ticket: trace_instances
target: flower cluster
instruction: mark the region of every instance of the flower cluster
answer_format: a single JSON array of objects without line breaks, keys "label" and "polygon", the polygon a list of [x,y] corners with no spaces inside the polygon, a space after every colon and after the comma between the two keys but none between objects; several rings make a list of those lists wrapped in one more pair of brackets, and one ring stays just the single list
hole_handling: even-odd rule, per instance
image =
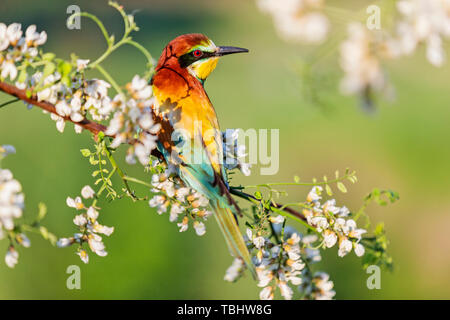
[{"label": "flower cluster", "polygon": [[[274,243],[269,237],[263,237],[259,231],[254,232],[248,228],[246,234],[247,245],[253,257],[253,261],[255,265],[258,278],[258,286],[263,288],[260,292],[260,299],[265,300],[270,300],[274,298],[277,287],[282,297],[287,300],[292,299],[295,293],[293,288],[297,288],[302,298],[307,299],[332,299],[335,294],[333,290],[333,283],[325,273],[321,272],[312,273],[310,266],[322,260],[318,248],[312,248],[312,244],[318,240],[317,235],[303,235],[290,226],[284,227],[280,226],[285,220],[279,216],[277,217],[271,217],[270,220],[273,224],[277,238]],[[243,262],[240,258],[236,258],[233,263],[227,270],[224,278],[226,281],[233,282],[240,278],[245,270],[245,266]],[[319,281],[319,277],[323,278],[322,282]],[[278,240],[279,237],[282,241]]]},{"label": "flower cluster", "polygon": [[329,275],[324,272],[318,271],[310,276],[304,275],[303,278],[303,282],[299,289],[303,294],[305,299],[314,300],[331,300],[335,295],[335,291],[333,290],[334,284],[330,279]]},{"label": "flower cluster", "polygon": [[[26,235],[22,233],[18,234],[12,233],[16,226],[14,220],[22,217],[24,208],[24,195],[22,192],[22,186],[13,176],[12,171],[0,168],[0,240],[4,238],[6,234],[13,235],[17,243],[25,247],[30,247],[30,242]],[[11,242],[11,244],[5,256],[5,262],[9,268],[13,268],[18,262],[19,255]],[[14,147],[9,145],[0,146],[0,160],[7,156],[8,154],[15,153]]]},{"label": "flower cluster", "polygon": [[[108,127],[106,134],[115,137],[111,147],[116,148],[122,143],[128,143],[133,142],[128,151],[126,159],[130,163],[136,163],[136,158],[144,165],[149,165],[151,151],[156,147],[156,134],[159,130],[159,125],[153,122],[151,107],[153,103],[152,90],[145,79],[135,76],[126,87],[127,93],[118,92],[116,96],[112,98],[107,94],[112,85],[108,82],[101,79],[86,79],[85,72],[90,66],[89,60],[75,59],[71,62],[61,62],[56,64],[53,54],[42,54],[38,52],[37,46],[44,44],[47,38],[45,32],[37,33],[35,25],[28,27],[23,38],[20,24],[15,23],[8,26],[0,23],[0,74],[2,80],[9,78],[18,88],[35,93],[38,101],[43,101],[55,105],[56,113],[51,113],[51,119],[55,121],[58,131],[63,132],[65,128],[65,121],[69,119],[75,123],[75,131],[80,134],[82,127],[76,124],[82,121],[89,115],[95,121],[107,120],[113,115]],[[26,72],[30,66],[33,70],[32,75]],[[42,65],[42,70],[37,69]]]},{"label": "flower cluster", "polygon": [[105,133],[115,137],[111,145],[112,148],[117,148],[120,144],[133,141],[138,136],[137,141],[128,149],[126,159],[128,163],[132,164],[136,163],[136,157],[142,165],[149,165],[151,152],[156,148],[157,133],[160,129],[160,125],[154,122],[151,109],[154,100],[151,86],[148,85],[146,80],[136,75],[126,87],[131,98],[129,100],[125,100],[119,95],[114,98],[116,105],[116,111],[113,116]]},{"label": "flower cluster", "polygon": [[[370,108],[373,103],[372,93],[381,93],[389,99],[393,97],[393,87],[389,84],[387,76],[382,64],[385,60],[396,59],[413,54],[422,44],[426,49],[426,58],[433,65],[439,67],[443,65],[446,59],[443,41],[450,38],[450,2],[441,0],[401,0],[396,2],[395,10],[390,29],[371,28],[357,19],[348,21],[347,36],[340,44],[340,67],[345,72],[340,84],[340,89],[343,94],[355,94],[362,98],[363,105]],[[323,0],[257,0],[261,10],[271,13],[280,36],[287,41],[299,41],[309,43],[320,43],[324,41],[330,28],[330,23],[324,13],[325,6]]]},{"label": "flower cluster", "polygon": [[155,159],[154,167],[159,168],[161,172],[152,174],[152,187],[151,191],[156,194],[149,202],[149,206],[157,209],[158,214],[162,214],[166,212],[170,213],[169,220],[172,222],[176,222],[180,232],[186,231],[189,225],[189,221],[193,220],[193,226],[197,235],[202,236],[207,231],[204,222],[212,213],[209,209],[209,202],[207,198],[184,184],[178,176],[174,175],[175,171],[172,165],[168,167]]},{"label": "flower cluster", "polygon": [[303,211],[308,223],[315,228],[323,237],[323,245],[327,248],[332,248],[337,242],[339,245],[338,256],[343,257],[353,249],[358,257],[364,255],[365,248],[360,242],[362,234],[366,233],[366,230],[357,228],[356,222],[352,219],[348,218],[350,212],[345,206],[341,207],[337,207],[334,199],[327,201],[321,205],[321,199],[322,187],[316,185],[308,194],[306,203],[307,207]]},{"label": "flower cluster", "polygon": [[24,36],[22,29],[21,24],[13,23],[8,26],[0,22],[0,75],[3,80],[8,78],[12,81],[14,81],[18,75],[18,70],[16,64],[25,61],[29,63],[33,62],[38,53],[37,47],[44,44],[47,39],[47,35],[44,31],[40,33],[36,32],[36,26],[32,25],[27,28]]},{"label": "flower cluster", "polygon": [[250,173],[251,164],[244,162],[246,155],[246,149],[245,145],[241,145],[238,143],[239,137],[239,130],[232,129],[228,129],[222,133],[223,143],[224,167],[228,170],[232,170],[238,168],[245,176],[249,176],[251,172]]},{"label": "flower cluster", "polygon": [[340,65],[345,74],[341,82],[341,91],[346,94],[358,94],[363,95],[368,92],[376,91],[377,92],[387,88],[387,78],[381,64],[381,54],[386,57],[389,51],[386,51],[376,50],[376,48],[383,46],[388,50],[389,47],[385,44],[381,38],[381,33],[372,32],[363,25],[358,23],[353,23],[348,26],[348,38],[342,42],[340,49]]},{"label": "flower cluster", "polygon": [[398,39],[399,50],[401,54],[410,54],[415,51],[418,45],[422,43],[426,45],[426,56],[429,62],[436,66],[441,66],[445,60],[445,53],[442,44],[442,38],[450,39],[450,4],[448,1],[432,0],[402,0],[397,2],[397,8],[402,17],[396,27],[396,36]]},{"label": "flower cluster", "polygon": [[272,15],[275,25],[281,37],[289,41],[293,41],[311,43],[320,43],[325,40],[329,30],[329,22],[327,18],[320,10],[323,6],[323,0],[258,0],[258,4],[261,10]]},{"label": "flower cluster", "polygon": [[257,265],[256,269],[259,281],[258,286],[263,288],[259,295],[262,300],[273,299],[274,295],[274,290],[278,287],[282,296],[287,300],[292,299],[293,291],[289,284],[296,286],[300,285],[302,281],[301,276],[301,272],[305,265],[301,258],[300,241],[300,236],[295,232],[280,245],[273,244],[269,239],[265,239],[257,235],[253,235],[250,229],[247,229],[247,237],[252,240],[250,248],[254,247],[257,251],[256,260]]},{"label": "flower cluster", "polygon": [[70,207],[82,212],[73,219],[74,224],[79,228],[79,232],[68,238],[60,238],[57,243],[57,247],[66,247],[76,243],[79,245],[77,252],[83,262],[88,264],[89,258],[87,251],[83,247],[83,243],[88,243],[90,250],[99,256],[103,257],[107,255],[104,244],[100,235],[100,234],[109,236],[114,232],[114,227],[109,227],[102,225],[98,222],[99,212],[99,208],[95,206],[95,199],[91,206],[87,206],[83,203],[83,199],[91,199],[95,197],[95,191],[88,185],[81,190],[81,197],[79,196],[75,198],[68,197],[66,200],[66,204]]}]

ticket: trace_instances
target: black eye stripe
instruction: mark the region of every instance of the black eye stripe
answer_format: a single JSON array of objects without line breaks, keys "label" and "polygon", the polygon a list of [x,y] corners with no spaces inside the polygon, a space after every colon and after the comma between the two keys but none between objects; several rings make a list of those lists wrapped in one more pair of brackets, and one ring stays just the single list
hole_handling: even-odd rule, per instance
[{"label": "black eye stripe", "polygon": [[[215,52],[207,52],[197,49],[195,50],[187,53],[183,55],[178,58],[180,66],[183,68],[187,67],[196,61],[215,56]],[[198,52],[199,50],[200,54],[198,57],[196,54],[197,50]]]}]

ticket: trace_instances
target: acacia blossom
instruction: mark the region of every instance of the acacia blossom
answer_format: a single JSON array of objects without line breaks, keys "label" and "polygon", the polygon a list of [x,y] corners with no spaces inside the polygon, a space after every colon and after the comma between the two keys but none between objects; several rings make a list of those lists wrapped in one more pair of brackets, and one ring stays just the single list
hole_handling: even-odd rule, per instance
[{"label": "acacia blossom", "polygon": [[99,210],[94,204],[89,206],[85,205],[82,198],[86,199],[92,199],[95,195],[95,191],[88,185],[81,189],[82,197],[78,197],[73,198],[69,197],[66,200],[67,207],[68,206],[82,212],[74,217],[73,222],[79,230],[79,232],[68,238],[60,238],[57,243],[57,247],[67,247],[73,244],[78,244],[77,254],[84,263],[89,263],[89,256],[86,250],[84,249],[83,244],[87,243],[90,250],[99,256],[103,257],[107,255],[101,235],[109,236],[114,232],[114,227],[108,227],[103,225],[98,222]]}]

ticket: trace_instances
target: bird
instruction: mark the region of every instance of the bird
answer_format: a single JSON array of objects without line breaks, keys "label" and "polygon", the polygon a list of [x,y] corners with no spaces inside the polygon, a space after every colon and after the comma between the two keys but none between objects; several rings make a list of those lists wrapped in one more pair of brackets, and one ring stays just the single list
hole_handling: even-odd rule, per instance
[{"label": "bird", "polygon": [[241,215],[239,207],[230,194],[226,170],[223,165],[223,142],[218,120],[215,110],[204,88],[205,81],[216,67],[219,59],[224,56],[232,54],[249,52],[249,49],[227,46],[217,46],[207,36],[197,33],[180,35],[169,42],[162,52],[150,82],[155,99],[152,109],[153,120],[160,124],[161,128],[158,134],[157,149],[163,156],[165,161],[175,166],[177,174],[186,185],[203,195],[208,199],[214,215],[223,234],[231,254],[235,257],[241,259],[256,278],[255,268],[252,262],[251,256],[238,226],[237,215]]}]

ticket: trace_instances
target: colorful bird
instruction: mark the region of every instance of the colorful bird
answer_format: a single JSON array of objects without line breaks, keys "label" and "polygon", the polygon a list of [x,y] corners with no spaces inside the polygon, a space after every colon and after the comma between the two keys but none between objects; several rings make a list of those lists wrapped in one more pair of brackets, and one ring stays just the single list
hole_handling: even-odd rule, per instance
[{"label": "colorful bird", "polygon": [[177,37],[165,47],[157,65],[156,70],[151,82],[156,100],[153,109],[155,121],[161,124],[158,140],[158,149],[163,155],[167,162],[176,166],[178,174],[185,183],[208,198],[220,228],[225,238],[232,255],[242,258],[251,272],[255,275],[254,267],[248,250],[237,223],[236,216],[240,211],[229,192],[226,172],[223,165],[223,143],[218,121],[214,108],[204,88],[204,82],[215,68],[220,57],[235,53],[248,52],[247,49],[232,47],[218,47],[207,37],[201,34],[188,34]]}]

